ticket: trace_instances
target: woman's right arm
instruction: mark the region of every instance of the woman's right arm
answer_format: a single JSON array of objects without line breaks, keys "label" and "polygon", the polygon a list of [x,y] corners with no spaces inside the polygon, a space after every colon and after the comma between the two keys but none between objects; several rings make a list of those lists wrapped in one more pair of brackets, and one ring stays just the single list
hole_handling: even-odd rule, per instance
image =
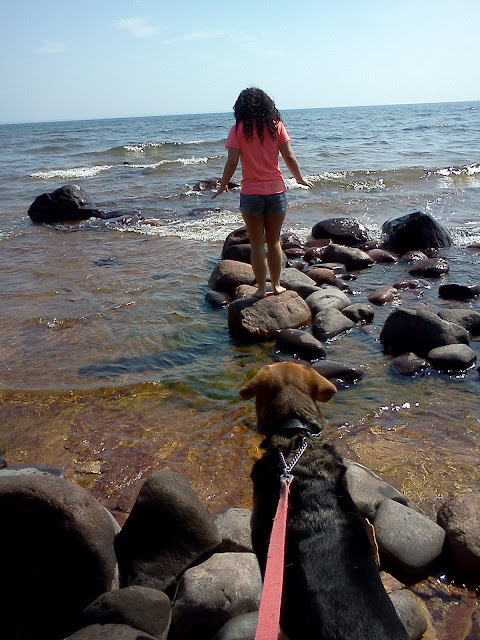
[{"label": "woman's right arm", "polygon": [[280,146],[280,152],[287,167],[294,177],[296,179],[297,183],[308,187],[309,188],[315,188],[312,182],[304,179],[301,172],[300,167],[291,147],[290,141],[287,141]]},{"label": "woman's right arm", "polygon": [[226,161],[222,178],[221,183],[217,191],[213,194],[212,199],[214,199],[218,196],[224,191],[228,192],[228,184],[234,173],[237,167],[240,156],[240,152],[239,149],[232,148],[228,148],[228,152],[227,161]]}]

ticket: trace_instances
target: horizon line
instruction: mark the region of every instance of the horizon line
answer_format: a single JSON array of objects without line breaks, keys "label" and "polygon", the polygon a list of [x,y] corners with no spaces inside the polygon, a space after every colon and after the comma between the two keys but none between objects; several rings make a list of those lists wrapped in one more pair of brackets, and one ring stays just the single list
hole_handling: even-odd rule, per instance
[{"label": "horizon line", "polygon": [[[226,111],[212,111],[190,112],[183,112],[141,115],[128,115],[72,118],[68,119],[63,118],[59,119],[6,121],[0,121],[0,126],[9,125],[36,124],[45,124],[75,122],[84,122],[110,120],[121,120],[147,118],[206,115],[220,115],[233,113],[233,109]],[[432,102],[406,102],[375,104],[340,105],[319,107],[301,107],[297,108],[293,107],[279,109],[280,112],[337,109],[350,109],[370,107],[384,107],[405,106],[424,105],[466,103],[480,102],[480,99],[467,100],[451,100]]]}]

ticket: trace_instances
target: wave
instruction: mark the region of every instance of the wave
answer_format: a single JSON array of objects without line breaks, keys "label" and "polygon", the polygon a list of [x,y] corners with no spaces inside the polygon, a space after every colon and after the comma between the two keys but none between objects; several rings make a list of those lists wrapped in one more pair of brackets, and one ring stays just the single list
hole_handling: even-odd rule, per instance
[{"label": "wave", "polygon": [[189,165],[206,164],[209,160],[218,158],[222,156],[203,156],[201,157],[179,158],[172,160],[163,160],[153,163],[136,163],[126,162],[115,164],[98,165],[87,167],[78,167],[66,169],[54,169],[46,171],[39,171],[29,174],[29,177],[35,179],[48,180],[57,178],[69,180],[79,178],[91,178],[103,172],[120,169],[121,170],[135,169],[148,170],[156,170],[163,166],[179,164],[182,165]]},{"label": "wave", "polygon": [[456,176],[472,176],[480,173],[480,163],[473,163],[469,165],[459,166],[452,166],[435,170],[433,174],[445,177]]},{"label": "wave", "polygon": [[132,143],[116,146],[111,148],[106,151],[100,151],[99,154],[108,153],[116,155],[134,154],[137,155],[154,155],[160,151],[174,149],[178,147],[197,147],[204,144],[218,144],[224,141],[220,140],[213,140],[193,139],[186,141],[167,141],[153,142],[149,141],[145,142]]}]

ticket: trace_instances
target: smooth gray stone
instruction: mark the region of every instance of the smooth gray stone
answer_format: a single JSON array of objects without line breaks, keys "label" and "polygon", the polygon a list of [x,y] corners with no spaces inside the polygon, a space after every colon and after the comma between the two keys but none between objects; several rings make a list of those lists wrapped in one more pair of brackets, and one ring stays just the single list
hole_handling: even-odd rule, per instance
[{"label": "smooth gray stone", "polygon": [[213,515],[213,520],[222,538],[222,542],[216,550],[218,552],[252,552],[251,531],[250,523],[251,517],[251,512],[249,509],[235,508],[229,508]]},{"label": "smooth gray stone", "polygon": [[445,503],[438,512],[437,523],[446,530],[449,550],[455,563],[460,569],[477,578],[480,576],[480,494],[478,490],[462,492]]},{"label": "smooth gray stone", "polygon": [[413,594],[411,595],[406,589],[392,591],[389,596],[393,604],[398,616],[405,627],[411,640],[419,640],[428,628],[428,623],[423,613],[415,603]]},{"label": "smooth gray stone", "polygon": [[475,362],[477,358],[475,351],[465,344],[450,344],[443,346],[437,347],[428,352],[426,358],[430,365],[436,369],[443,371],[463,371],[469,369]]},{"label": "smooth gray stone", "polygon": [[379,505],[374,522],[376,536],[380,551],[407,572],[414,573],[422,571],[428,567],[442,553],[445,537],[445,531],[435,523],[416,511],[393,500],[385,500]]}]

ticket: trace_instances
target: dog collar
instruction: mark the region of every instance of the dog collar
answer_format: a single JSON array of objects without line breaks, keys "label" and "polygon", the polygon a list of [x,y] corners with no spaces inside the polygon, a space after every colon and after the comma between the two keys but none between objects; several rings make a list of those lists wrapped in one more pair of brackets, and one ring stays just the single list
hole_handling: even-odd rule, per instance
[{"label": "dog collar", "polygon": [[286,420],[280,424],[278,428],[276,429],[276,433],[281,433],[285,431],[294,431],[307,432],[308,435],[313,436],[318,436],[320,433],[320,428],[305,420],[295,418],[291,418]]}]

